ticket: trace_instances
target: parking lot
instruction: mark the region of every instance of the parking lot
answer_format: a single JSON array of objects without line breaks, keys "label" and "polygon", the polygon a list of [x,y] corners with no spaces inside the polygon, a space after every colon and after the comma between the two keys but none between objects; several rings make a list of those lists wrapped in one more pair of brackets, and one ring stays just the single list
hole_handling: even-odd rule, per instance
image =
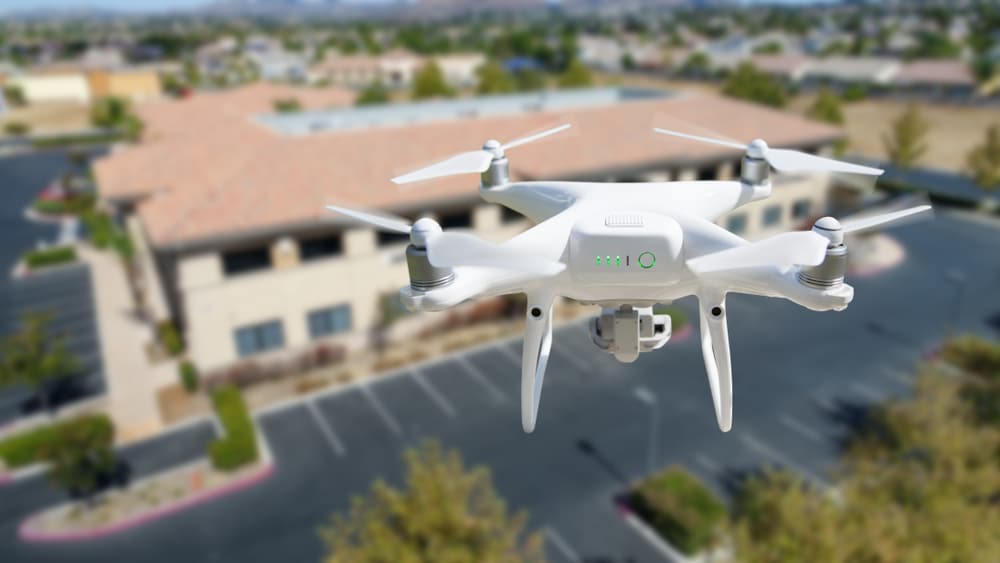
[{"label": "parking lot", "polygon": [[[460,451],[468,464],[486,464],[510,509],[530,511],[530,528],[542,532],[550,561],[669,561],[671,557],[629,524],[616,509],[614,499],[648,471],[653,408],[635,398],[638,388],[655,397],[658,421],[653,466],[678,463],[701,476],[718,494],[729,497],[744,475],[768,465],[788,467],[820,487],[828,486],[841,439],[867,406],[907,392],[916,363],[937,343],[954,317],[962,328],[996,336],[991,320],[1000,310],[1000,261],[992,259],[998,228],[944,214],[931,223],[903,227],[894,232],[910,252],[906,263],[879,276],[851,279],[858,292],[847,312],[814,313],[780,300],[731,296],[729,303],[735,394],[733,431],[721,434],[716,425],[696,334],[625,366],[591,345],[583,323],[558,328],[542,398],[538,426],[531,436],[521,432],[519,412],[519,341],[500,342],[400,371],[367,383],[305,397],[256,415],[278,463],[274,476],[254,488],[121,535],[79,545],[54,547],[20,544],[12,534],[18,511],[9,509],[6,496],[21,485],[0,488],[0,546],[17,561],[103,560],[158,561],[319,561],[324,548],[315,530],[335,511],[347,509],[351,496],[367,492],[376,477],[400,484],[404,449],[430,437]],[[966,280],[960,293],[947,280],[947,272],[959,268]],[[690,311],[692,301],[679,303]]]},{"label": "parking lot", "polygon": [[[73,168],[65,151],[54,150],[0,157],[0,213],[4,226],[4,239],[0,247],[0,267],[4,268],[0,280],[0,335],[8,334],[16,329],[23,313],[29,311],[51,314],[52,320],[50,327],[55,334],[63,334],[67,347],[80,365],[76,373],[53,386],[51,398],[55,405],[62,405],[79,399],[104,393],[105,387],[92,295],[91,275],[87,266],[81,264],[57,268],[21,279],[13,279],[8,275],[24,252],[32,249],[40,242],[56,241],[61,227],[54,223],[38,223],[27,220],[23,213],[40,191],[54,179]],[[39,408],[37,398],[24,386],[0,389],[0,425]]]}]

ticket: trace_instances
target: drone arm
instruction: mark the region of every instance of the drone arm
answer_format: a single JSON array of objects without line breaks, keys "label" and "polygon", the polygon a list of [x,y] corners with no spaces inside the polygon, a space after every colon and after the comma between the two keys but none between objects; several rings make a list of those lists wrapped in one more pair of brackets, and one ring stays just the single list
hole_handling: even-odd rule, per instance
[{"label": "drone arm", "polygon": [[550,355],[552,340],[552,304],[555,296],[548,292],[528,293],[525,331],[522,358],[521,402],[522,425],[525,432],[529,433],[533,431],[536,423],[541,391],[546,367]]},{"label": "drone arm", "polygon": [[725,292],[713,289],[704,289],[698,292],[701,342],[708,380],[719,427],[724,432],[728,432],[732,424],[732,378],[731,359],[726,314]]}]

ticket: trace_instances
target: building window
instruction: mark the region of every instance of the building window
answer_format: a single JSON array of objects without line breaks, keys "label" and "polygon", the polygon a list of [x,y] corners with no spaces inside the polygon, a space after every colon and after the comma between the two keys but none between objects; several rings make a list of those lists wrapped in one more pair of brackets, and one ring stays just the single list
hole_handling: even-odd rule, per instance
[{"label": "building window", "polygon": [[792,215],[793,219],[801,219],[807,217],[811,210],[811,200],[807,199],[801,199],[794,202],[792,208]]},{"label": "building window", "polygon": [[300,241],[300,260],[307,261],[321,259],[327,257],[340,255],[342,252],[342,240],[341,235],[337,234],[318,238],[308,239]]},{"label": "building window", "polygon": [[271,350],[283,348],[284,344],[283,328],[280,319],[241,327],[235,330],[235,338],[239,357],[245,357]]},{"label": "building window", "polygon": [[271,264],[270,251],[268,247],[260,247],[224,252],[222,255],[224,274],[228,276],[232,276],[270,268]]},{"label": "building window", "polygon": [[743,213],[729,216],[726,223],[726,229],[735,234],[740,234],[746,231],[747,225],[747,215]]},{"label": "building window", "polygon": [[462,210],[460,211],[455,211],[443,214],[440,215],[439,223],[444,230],[451,229],[467,229],[472,227],[472,214],[471,210]]},{"label": "building window", "polygon": [[697,170],[697,180],[702,181],[715,180],[717,177],[717,167],[705,167]]},{"label": "building window", "polygon": [[776,225],[781,219],[781,207],[778,205],[773,205],[766,208],[763,213],[763,223],[765,227]]},{"label": "building window", "polygon": [[350,330],[352,326],[352,318],[350,304],[342,304],[336,306],[316,310],[309,312],[307,318],[310,337],[314,339]]},{"label": "building window", "polygon": [[516,223],[525,219],[523,215],[505,206],[501,206],[501,223],[506,224]]},{"label": "building window", "polygon": [[400,233],[379,231],[377,233],[377,245],[380,247],[407,243],[410,239],[409,235]]}]

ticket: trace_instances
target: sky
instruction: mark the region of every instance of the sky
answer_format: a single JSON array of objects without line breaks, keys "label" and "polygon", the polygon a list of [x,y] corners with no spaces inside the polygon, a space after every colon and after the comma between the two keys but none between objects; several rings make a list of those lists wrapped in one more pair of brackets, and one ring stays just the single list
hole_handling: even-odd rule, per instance
[{"label": "sky", "polygon": [[54,9],[89,7],[127,11],[159,11],[177,9],[185,9],[206,4],[210,0],[0,0],[0,11],[19,11],[43,9]]}]

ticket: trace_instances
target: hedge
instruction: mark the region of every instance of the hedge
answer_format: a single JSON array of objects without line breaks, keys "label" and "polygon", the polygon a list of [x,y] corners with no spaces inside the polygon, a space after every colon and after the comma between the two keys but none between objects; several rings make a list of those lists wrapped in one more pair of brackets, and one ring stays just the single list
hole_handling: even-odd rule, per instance
[{"label": "hedge", "polygon": [[632,492],[632,503],[637,512],[655,528],[664,538],[690,556],[711,546],[726,516],[726,508],[699,480],[681,467],[672,466],[640,483]]},{"label": "hedge", "polygon": [[95,414],[62,421],[54,424],[38,427],[19,434],[14,435],[0,441],[0,457],[8,468],[16,468],[25,466],[35,462],[42,461],[42,452],[58,439],[59,430],[64,426],[75,425],[94,425],[104,432],[112,431],[112,424],[109,418],[102,414]]},{"label": "hedge", "polygon": [[25,262],[29,268],[38,268],[60,264],[74,262],[76,258],[75,248],[71,246],[62,246],[41,250],[28,252],[25,256]]},{"label": "hedge", "polygon": [[224,471],[229,471],[257,460],[258,454],[254,425],[238,388],[226,385],[215,390],[212,396],[214,407],[225,431],[225,436],[216,440],[209,444],[209,455],[215,468]]},{"label": "hedge", "polygon": [[161,341],[168,354],[172,356],[176,356],[183,352],[184,346],[180,336],[174,324],[171,321],[167,320],[159,323],[157,327],[158,334]]},{"label": "hedge", "polygon": [[184,388],[189,392],[195,392],[199,385],[199,375],[197,370],[193,364],[190,361],[186,360],[179,364],[179,377]]},{"label": "hedge", "polygon": [[36,200],[32,205],[33,209],[39,213],[52,215],[75,214],[86,214],[93,208],[95,201],[95,195],[88,193],[81,193],[64,200]]}]

